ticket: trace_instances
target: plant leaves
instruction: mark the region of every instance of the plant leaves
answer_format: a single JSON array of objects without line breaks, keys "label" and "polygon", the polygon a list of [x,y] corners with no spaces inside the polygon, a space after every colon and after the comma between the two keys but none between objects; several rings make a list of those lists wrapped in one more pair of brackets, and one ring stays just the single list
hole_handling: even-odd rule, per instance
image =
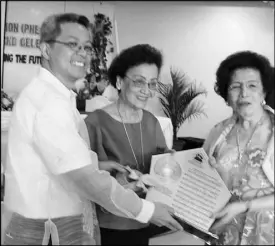
[{"label": "plant leaves", "polygon": [[160,98],[160,101],[163,107],[163,110],[166,116],[170,118],[171,116],[171,112],[169,106],[169,104],[165,102],[163,98]]},{"label": "plant leaves", "polygon": [[207,114],[205,112],[204,104],[202,101],[196,100],[195,100],[187,106],[183,114],[178,116],[177,123],[177,132],[181,126],[185,121],[189,121],[200,118],[202,116],[208,117],[207,116]]},{"label": "plant leaves", "polygon": [[197,98],[202,95],[207,95],[206,89],[201,85],[197,85],[195,81],[190,81],[186,75],[186,74],[177,69],[171,67],[170,72],[172,80],[172,84],[166,84],[159,82],[158,85],[159,99],[161,103],[165,115],[171,119],[173,127],[177,132],[181,125],[187,120],[191,120],[197,118],[201,116],[207,116],[204,110],[204,104],[202,101],[198,101]]}]

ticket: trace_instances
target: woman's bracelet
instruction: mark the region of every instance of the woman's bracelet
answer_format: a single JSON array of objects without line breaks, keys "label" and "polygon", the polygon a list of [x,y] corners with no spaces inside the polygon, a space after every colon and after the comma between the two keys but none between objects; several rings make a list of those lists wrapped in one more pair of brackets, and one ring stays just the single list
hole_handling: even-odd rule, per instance
[{"label": "woman's bracelet", "polygon": [[242,213],[246,213],[249,212],[249,211],[251,207],[251,200],[249,200],[245,202],[245,206],[246,208],[244,212]]}]

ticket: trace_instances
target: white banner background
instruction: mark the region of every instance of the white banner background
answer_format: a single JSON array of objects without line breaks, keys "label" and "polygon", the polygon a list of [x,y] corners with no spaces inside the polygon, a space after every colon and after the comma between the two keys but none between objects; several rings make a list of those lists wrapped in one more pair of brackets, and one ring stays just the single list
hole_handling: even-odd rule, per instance
[{"label": "white banner background", "polygon": [[[114,45],[114,53],[107,55],[107,65],[108,65],[117,51],[116,45],[114,12],[114,6],[112,3],[72,1],[59,1],[55,2],[49,1],[43,1],[39,2],[35,1],[13,1],[7,2],[7,6],[6,21],[2,20],[5,16],[2,11],[4,10],[1,0],[1,40],[4,41],[4,23],[14,23],[14,25],[18,25],[18,32],[14,32],[10,30],[6,32],[6,37],[8,37],[11,45],[12,38],[16,39],[17,43],[15,46],[5,44],[4,48],[1,45],[1,60],[3,57],[3,49],[5,54],[9,54],[13,56],[13,62],[3,61],[3,69],[4,73],[3,78],[3,89],[10,95],[16,97],[21,90],[28,84],[38,71],[39,63],[35,64],[28,62],[31,56],[41,56],[39,48],[29,48],[20,46],[20,38],[28,38],[35,43],[35,39],[39,39],[39,34],[22,33],[21,28],[24,24],[41,26],[44,19],[48,16],[55,13],[72,12],[84,15],[88,17],[92,22],[94,19],[94,14],[99,12],[104,14],[110,18],[113,28],[112,36],[110,38]],[[26,63],[21,63],[16,59],[16,55],[26,55]],[[1,42],[2,45],[5,42]],[[1,70],[1,76],[2,74],[2,68]]]}]

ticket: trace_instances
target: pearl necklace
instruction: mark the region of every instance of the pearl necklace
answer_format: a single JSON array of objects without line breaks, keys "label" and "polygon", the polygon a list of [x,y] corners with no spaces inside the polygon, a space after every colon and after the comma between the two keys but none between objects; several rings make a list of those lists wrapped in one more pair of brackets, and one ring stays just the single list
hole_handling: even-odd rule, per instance
[{"label": "pearl necklace", "polygon": [[[125,132],[127,138],[135,160],[136,161],[137,169],[139,169],[139,164],[137,160],[137,158],[132,145],[130,139],[124,122],[121,114],[120,114],[118,102],[117,100],[117,110],[122,123],[124,128]],[[141,144],[142,160],[142,167],[146,166],[144,164],[144,158],[143,141],[142,127],[141,123],[142,119],[141,119],[139,124],[140,128]]]}]

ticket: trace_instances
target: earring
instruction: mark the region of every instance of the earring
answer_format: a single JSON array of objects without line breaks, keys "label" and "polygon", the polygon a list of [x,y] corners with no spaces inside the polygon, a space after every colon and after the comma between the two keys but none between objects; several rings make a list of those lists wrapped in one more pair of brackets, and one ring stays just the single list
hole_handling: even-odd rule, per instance
[{"label": "earring", "polygon": [[116,88],[119,92],[121,89],[121,82],[119,78],[117,78],[116,84]]},{"label": "earring", "polygon": [[263,101],[261,103],[262,106],[266,105],[266,101],[263,99]]}]

